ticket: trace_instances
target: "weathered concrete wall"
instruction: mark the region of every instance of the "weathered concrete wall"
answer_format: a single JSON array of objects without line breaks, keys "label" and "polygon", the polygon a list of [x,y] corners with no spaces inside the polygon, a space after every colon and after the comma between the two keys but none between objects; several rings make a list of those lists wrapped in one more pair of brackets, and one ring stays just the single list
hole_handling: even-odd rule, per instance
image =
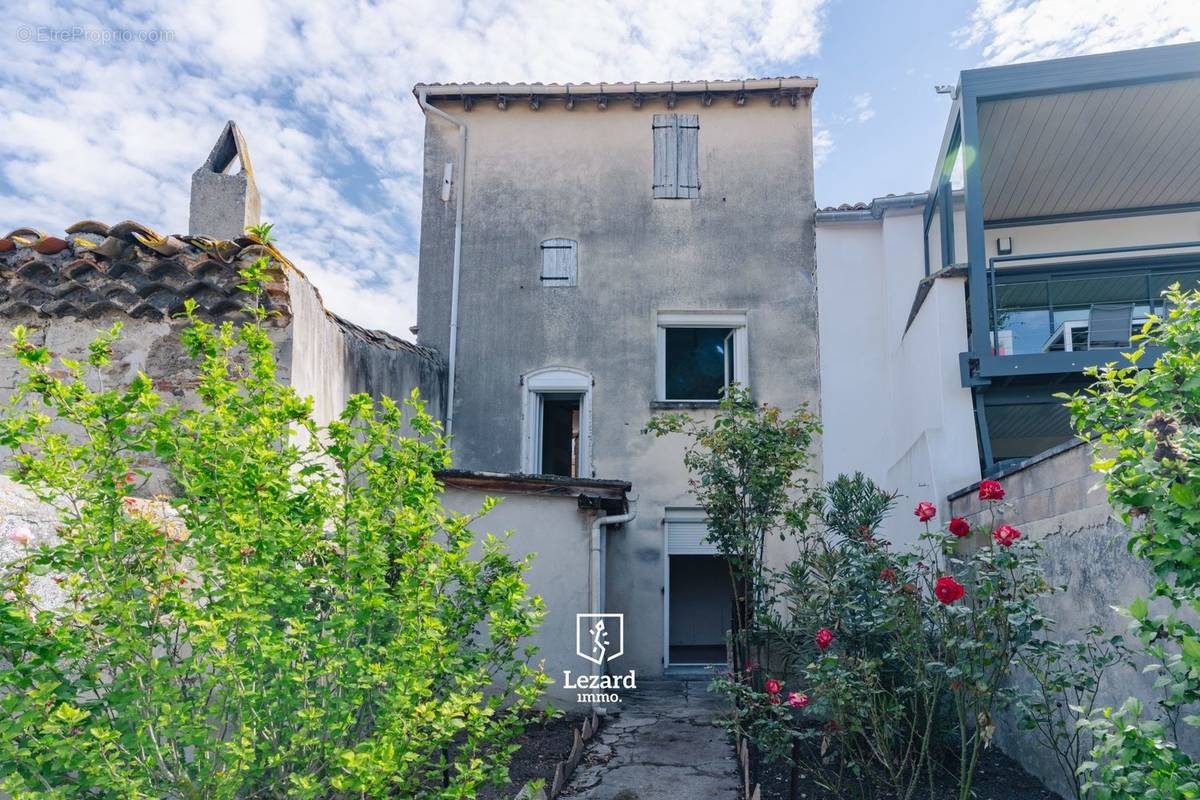
[{"label": "weathered concrete wall", "polygon": [[[1068,586],[1068,591],[1050,595],[1042,601],[1042,610],[1057,623],[1055,636],[1061,640],[1075,638],[1092,625],[1101,626],[1108,634],[1125,633],[1129,621],[1115,612],[1113,606],[1124,607],[1137,597],[1149,597],[1153,583],[1143,561],[1131,557],[1125,546],[1130,532],[1112,516],[1100,475],[1091,471],[1092,449],[1080,441],[1056,448],[1000,476],[1006,492],[1006,503],[1013,507],[999,518],[1019,528],[1025,536],[1041,542],[1045,549],[1045,573],[1052,586]],[[1010,714],[1001,720],[997,737],[1000,747],[1050,786],[1067,797],[1067,786],[1050,752],[1036,744],[1032,734],[1018,730]],[[1118,667],[1106,677],[1098,706],[1118,706],[1129,696],[1141,698],[1148,714],[1154,714],[1162,694],[1152,686],[1156,674]],[[951,513],[980,522],[981,505],[973,488],[950,498]],[[1191,752],[1200,753],[1200,737],[1195,730],[1181,724],[1182,745]],[[1019,685],[1029,686],[1028,679],[1017,677]]]},{"label": "weathered concrete wall", "polygon": [[[539,631],[529,642],[540,650],[535,660],[544,662],[544,668],[554,682],[546,694],[560,704],[575,705],[576,691],[562,689],[564,669],[576,675],[589,672],[590,664],[575,654],[576,614],[589,611],[588,573],[591,515],[579,511],[576,498],[533,494],[485,492],[449,486],[441,499],[445,508],[462,513],[477,513],[489,494],[502,501],[471,527],[480,537],[489,532],[499,536],[511,531],[506,547],[515,559],[535,553],[527,578],[531,593],[543,598],[548,612]],[[612,669],[622,671],[622,663],[619,658]]]},{"label": "weathered concrete wall", "polygon": [[[657,311],[747,311],[750,383],[758,400],[791,410],[803,402],[817,410],[818,382],[810,109],[807,100],[772,107],[767,97],[750,97],[742,107],[721,96],[710,106],[682,98],[674,111],[699,114],[700,197],[691,201],[652,198],[652,115],[669,111],[663,102],[651,100],[638,110],[626,103],[601,111],[591,104],[533,110],[514,102],[504,111],[480,101],[470,113],[451,103],[446,109],[465,121],[470,132],[464,187],[458,166],[449,203],[440,200],[444,164],[457,161],[457,129],[431,116],[427,122],[419,295],[419,342],[447,352],[455,192],[465,191],[454,431],[457,467],[504,471],[520,470],[523,423],[522,376],[541,368],[563,365],[592,375],[592,464],[582,474],[630,480],[640,497],[638,520],[610,537],[607,587],[608,611],[626,613],[636,620],[626,635],[630,664],[649,677],[663,669],[664,516],[667,506],[694,506],[682,465],[682,442],[642,436],[639,430],[655,411]],[[578,287],[545,288],[540,283],[540,242],[556,236],[578,241]]]}]

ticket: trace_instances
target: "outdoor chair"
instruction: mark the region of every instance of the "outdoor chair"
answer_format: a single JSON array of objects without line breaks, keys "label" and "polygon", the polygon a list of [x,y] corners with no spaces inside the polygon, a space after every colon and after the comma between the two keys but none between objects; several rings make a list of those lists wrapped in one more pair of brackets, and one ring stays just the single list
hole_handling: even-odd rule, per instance
[{"label": "outdoor chair", "polygon": [[1088,349],[1115,348],[1127,348],[1130,344],[1133,309],[1133,304],[1096,304],[1091,306],[1088,319]]}]

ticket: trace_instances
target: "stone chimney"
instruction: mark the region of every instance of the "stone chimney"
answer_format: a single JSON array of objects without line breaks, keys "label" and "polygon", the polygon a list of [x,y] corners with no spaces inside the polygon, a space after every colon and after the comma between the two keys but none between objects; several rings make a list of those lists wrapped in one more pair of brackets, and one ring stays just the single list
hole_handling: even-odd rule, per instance
[{"label": "stone chimney", "polygon": [[192,176],[189,227],[189,234],[225,240],[231,240],[243,235],[245,227],[260,223],[261,204],[246,143],[236,123],[231,120],[227,122],[206,162]]}]

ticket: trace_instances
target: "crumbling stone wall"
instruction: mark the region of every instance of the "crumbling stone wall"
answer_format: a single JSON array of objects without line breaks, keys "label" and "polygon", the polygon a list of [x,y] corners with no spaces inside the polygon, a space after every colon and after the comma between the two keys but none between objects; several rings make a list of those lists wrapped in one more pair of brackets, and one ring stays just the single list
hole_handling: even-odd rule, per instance
[{"label": "crumbling stone wall", "polygon": [[[1130,533],[1114,516],[1100,475],[1090,469],[1093,454],[1090,446],[1080,441],[1054,448],[999,476],[1012,510],[999,520],[1016,526],[1027,537],[1040,541],[1045,549],[1045,572],[1050,585],[1068,587],[1067,591],[1053,594],[1041,601],[1042,611],[1057,623],[1056,636],[1061,640],[1076,638],[1094,624],[1111,634],[1124,633],[1129,622],[1112,608],[1127,606],[1135,597],[1149,597],[1154,583],[1144,562],[1131,556],[1125,546]],[[1052,753],[1036,744],[1032,734],[1018,730],[1010,713],[1000,720],[997,740],[1001,748],[1037,777],[1066,797],[1070,791],[1060,774]],[[1162,692],[1152,687],[1156,674],[1139,670],[1114,669],[1104,684],[1098,705],[1117,707],[1129,696],[1139,697],[1149,715],[1158,712]],[[951,515],[968,517],[973,523],[989,521],[973,486],[949,496]],[[1181,745],[1191,753],[1200,753],[1200,738],[1195,729],[1180,725]],[[1029,685],[1028,678],[1016,678],[1021,685]],[[1166,613],[1166,606],[1159,606],[1155,613]]]}]

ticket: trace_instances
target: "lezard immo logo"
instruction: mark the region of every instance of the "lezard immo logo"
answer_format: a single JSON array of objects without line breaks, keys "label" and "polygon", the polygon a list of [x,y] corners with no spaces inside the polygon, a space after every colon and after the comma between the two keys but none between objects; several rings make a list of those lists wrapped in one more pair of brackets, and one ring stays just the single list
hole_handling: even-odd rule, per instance
[{"label": "lezard immo logo", "polygon": [[584,613],[576,615],[576,651],[577,655],[594,664],[599,665],[616,659],[624,653],[624,628],[623,613]]}]

